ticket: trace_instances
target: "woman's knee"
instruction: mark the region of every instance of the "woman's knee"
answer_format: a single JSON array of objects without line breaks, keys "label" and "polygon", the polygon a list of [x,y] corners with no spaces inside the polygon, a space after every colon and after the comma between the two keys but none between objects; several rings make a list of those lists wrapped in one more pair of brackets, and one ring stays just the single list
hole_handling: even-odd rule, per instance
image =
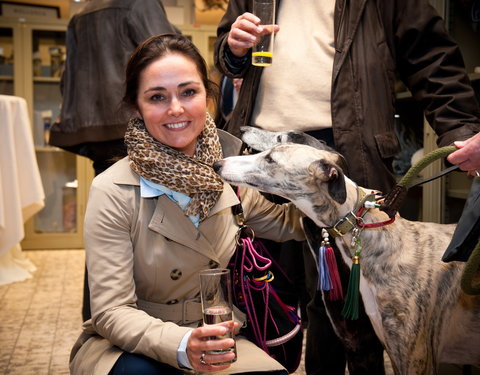
[{"label": "woman's knee", "polygon": [[288,375],[288,372],[284,370],[281,370],[277,371],[272,371],[266,372],[268,371],[262,372],[255,372],[241,373],[237,373],[234,375]]},{"label": "woman's knee", "polygon": [[110,372],[109,375],[132,375],[136,374],[149,375],[181,375],[183,372],[171,366],[159,362],[151,358],[138,354],[124,352],[119,358]]}]

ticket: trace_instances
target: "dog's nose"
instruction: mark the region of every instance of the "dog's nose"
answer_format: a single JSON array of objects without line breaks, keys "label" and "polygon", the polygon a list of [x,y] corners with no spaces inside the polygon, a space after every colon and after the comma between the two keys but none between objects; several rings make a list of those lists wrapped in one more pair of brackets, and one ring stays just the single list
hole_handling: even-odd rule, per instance
[{"label": "dog's nose", "polygon": [[214,162],[213,167],[213,168],[216,173],[219,173],[223,165],[223,160],[218,161]]}]

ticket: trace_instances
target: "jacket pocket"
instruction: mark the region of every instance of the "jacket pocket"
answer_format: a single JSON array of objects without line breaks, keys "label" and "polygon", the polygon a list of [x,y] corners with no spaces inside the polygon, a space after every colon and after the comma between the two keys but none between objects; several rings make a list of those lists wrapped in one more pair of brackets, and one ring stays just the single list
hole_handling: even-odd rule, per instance
[{"label": "jacket pocket", "polygon": [[385,159],[386,158],[390,158],[396,155],[401,149],[400,144],[397,137],[394,132],[389,132],[381,133],[374,136],[375,137],[375,141],[381,157]]}]

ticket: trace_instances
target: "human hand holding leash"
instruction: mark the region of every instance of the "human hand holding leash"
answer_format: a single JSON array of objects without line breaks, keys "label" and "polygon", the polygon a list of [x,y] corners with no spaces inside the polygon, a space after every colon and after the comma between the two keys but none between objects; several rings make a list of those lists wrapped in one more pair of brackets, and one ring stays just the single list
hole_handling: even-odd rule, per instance
[{"label": "human hand holding leash", "polygon": [[447,159],[450,163],[459,165],[460,169],[468,172],[468,175],[475,177],[480,177],[480,133],[477,133],[476,135],[464,141],[459,141],[453,142],[458,149],[458,150],[450,154]]},{"label": "human hand holding leash", "polygon": [[[223,350],[233,347],[235,343],[232,338],[216,339],[215,337],[224,335],[230,330],[232,330],[232,322],[202,326],[193,330],[187,344],[187,353],[188,359],[193,369],[204,372],[213,372],[226,369],[232,364],[230,363],[218,365],[217,363],[221,363],[231,361],[235,356],[235,352],[225,352],[225,354],[210,354],[209,351],[216,350]],[[239,323],[233,323],[236,328]]]}]

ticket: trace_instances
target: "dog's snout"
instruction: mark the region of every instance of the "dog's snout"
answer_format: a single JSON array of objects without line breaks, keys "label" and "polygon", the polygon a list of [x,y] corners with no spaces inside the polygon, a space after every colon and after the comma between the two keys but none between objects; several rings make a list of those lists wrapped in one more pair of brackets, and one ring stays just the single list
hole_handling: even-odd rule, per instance
[{"label": "dog's snout", "polygon": [[214,162],[213,167],[214,171],[217,173],[219,173],[222,168],[223,164],[224,164],[223,160],[218,161]]}]

